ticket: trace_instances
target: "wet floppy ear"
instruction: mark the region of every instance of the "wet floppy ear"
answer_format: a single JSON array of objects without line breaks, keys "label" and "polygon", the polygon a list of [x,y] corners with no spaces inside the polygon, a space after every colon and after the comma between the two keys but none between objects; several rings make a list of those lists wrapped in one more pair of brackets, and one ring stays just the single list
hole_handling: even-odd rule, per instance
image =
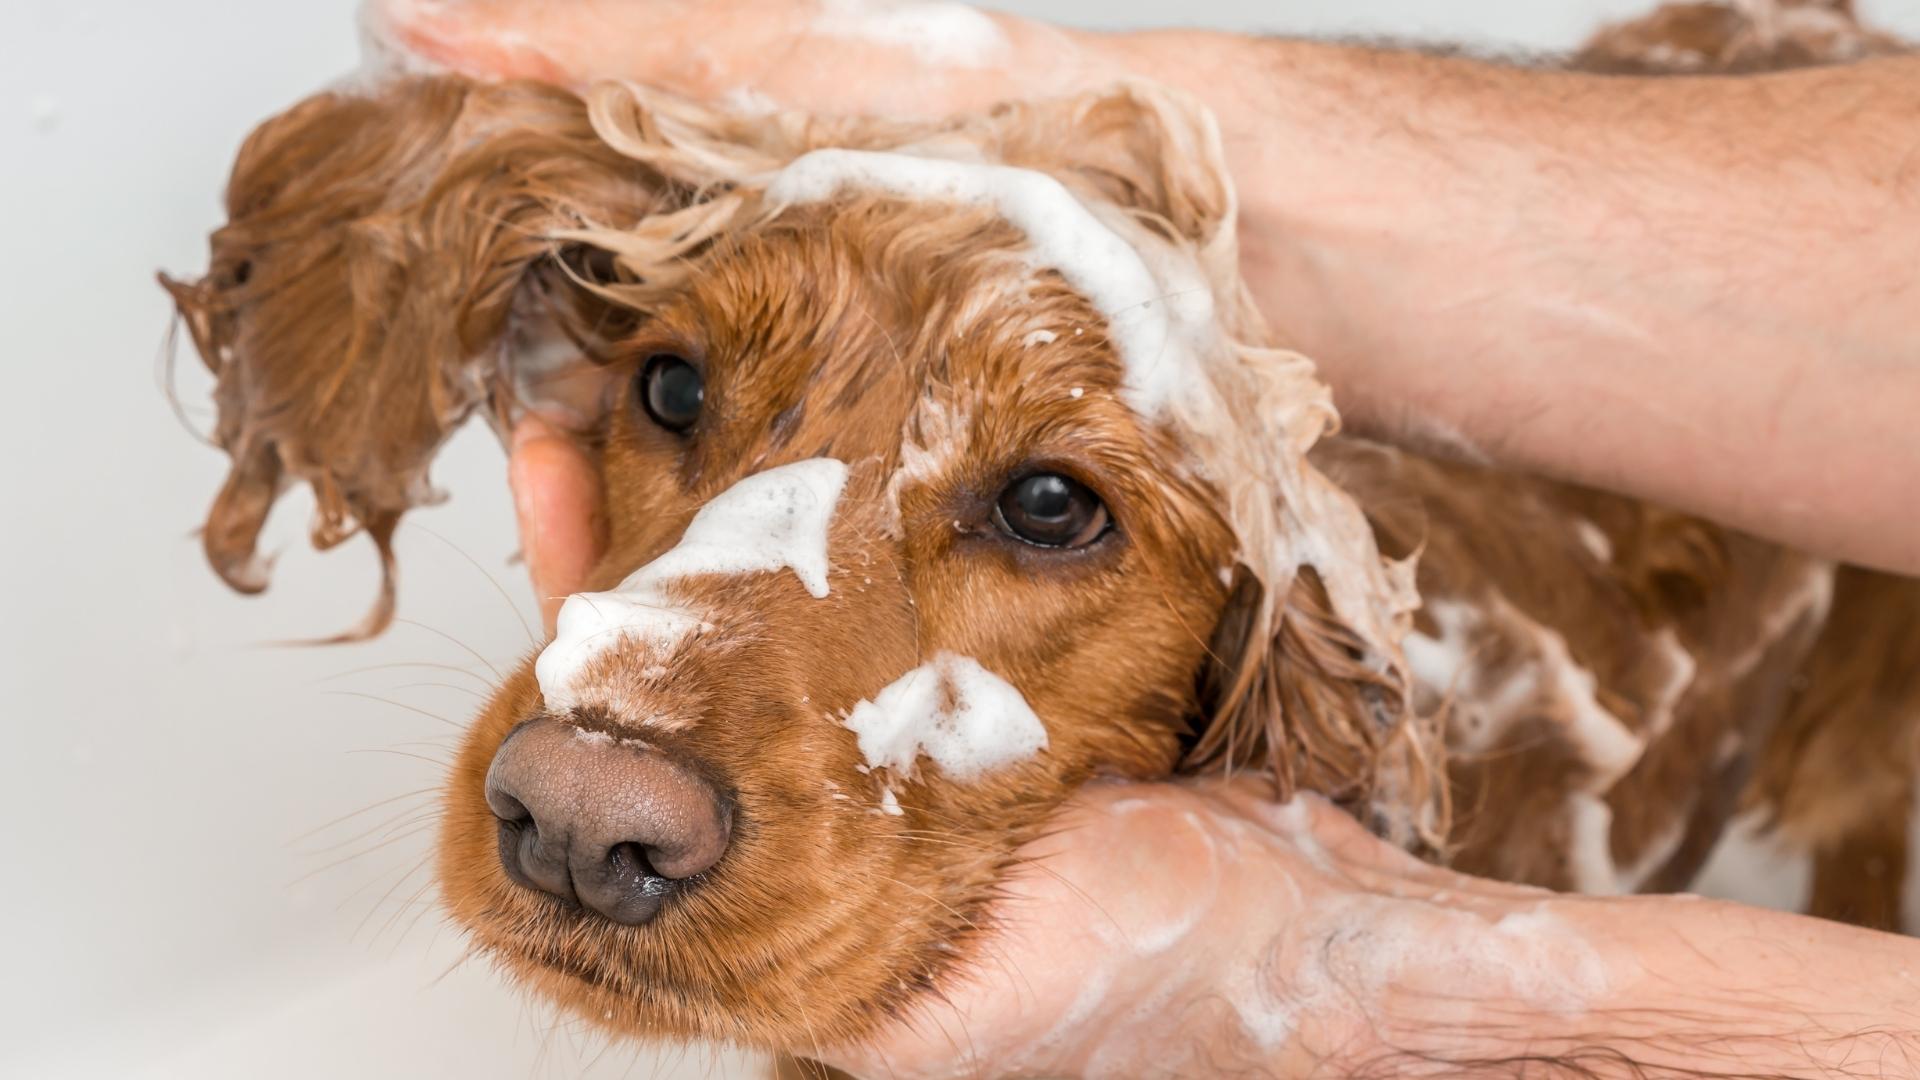
[{"label": "wet floppy ear", "polygon": [[[376,606],[342,641],[369,636],[383,629],[393,615],[392,536],[406,509],[435,498],[426,471],[451,431],[484,405],[503,428],[519,405],[562,397],[553,385],[556,363],[506,364],[503,352],[543,344],[542,360],[590,355],[588,341],[606,329],[607,304],[576,283],[594,268],[589,257],[565,273],[555,234],[587,223],[628,224],[660,202],[662,183],[598,141],[577,98],[530,84],[487,85],[437,77],[395,82],[366,95],[318,94],[251,134],[229,181],[229,223],[214,235],[212,266],[197,282],[163,281],[216,380],[214,441],[232,457],[232,471],[209,513],[203,537],[210,562],[235,589],[258,593],[268,582],[256,542],[276,498],[292,483],[307,481],[317,496],[312,542],[325,549],[365,530],[380,553],[384,577]],[[506,340],[533,327],[537,341]]]},{"label": "wet floppy ear", "polygon": [[1240,565],[1210,642],[1210,656],[1200,683],[1202,722],[1182,769],[1197,772],[1250,768],[1270,770],[1283,799],[1299,789],[1326,795],[1350,811],[1373,831],[1400,845],[1437,852],[1443,847],[1447,813],[1443,767],[1432,722],[1413,713],[1402,684],[1370,654],[1364,636],[1337,616],[1317,573],[1306,567],[1294,578],[1284,602],[1275,604],[1255,574]]}]

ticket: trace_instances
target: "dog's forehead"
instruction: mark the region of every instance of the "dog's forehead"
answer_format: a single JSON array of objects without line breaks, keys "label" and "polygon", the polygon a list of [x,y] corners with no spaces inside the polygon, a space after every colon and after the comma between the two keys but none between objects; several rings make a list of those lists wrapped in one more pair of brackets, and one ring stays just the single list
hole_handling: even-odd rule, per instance
[{"label": "dog's forehead", "polygon": [[687,311],[672,318],[701,336],[710,378],[727,411],[802,428],[828,424],[839,433],[850,421],[898,436],[934,413],[948,417],[991,409],[1008,425],[1025,418],[1059,423],[1075,412],[1099,413],[1098,401],[1109,402],[1110,423],[1132,424],[1131,412],[1113,402],[1127,376],[1100,311],[1056,270],[1033,263],[1021,232],[988,211],[874,199],[794,208],[720,247],[688,284]]}]

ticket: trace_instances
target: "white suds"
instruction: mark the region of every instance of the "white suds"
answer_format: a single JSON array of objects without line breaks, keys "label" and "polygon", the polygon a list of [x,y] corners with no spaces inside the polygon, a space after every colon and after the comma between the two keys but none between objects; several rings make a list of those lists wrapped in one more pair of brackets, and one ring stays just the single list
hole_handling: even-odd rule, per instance
[{"label": "white suds", "polygon": [[1576,519],[1573,524],[1579,541],[1597,561],[1603,564],[1610,564],[1613,556],[1613,546],[1608,534],[1592,521],[1585,519]]},{"label": "white suds", "polygon": [[1036,329],[1025,335],[1022,339],[1022,347],[1029,348],[1043,344],[1049,344],[1057,340],[1057,335],[1054,331],[1046,329]]},{"label": "white suds", "polygon": [[1007,54],[1010,45],[996,22],[988,15],[964,4],[923,0],[824,0],[822,12],[810,26],[818,34],[907,48],[921,64],[954,68],[986,68]]},{"label": "white suds", "polygon": [[843,722],[857,737],[859,747],[869,769],[887,768],[900,777],[910,774],[918,757],[925,755],[953,779],[969,780],[1008,764],[1029,759],[1049,744],[1045,728],[1018,690],[970,658],[944,652],[885,687],[872,700],[858,702]]},{"label": "white suds", "polygon": [[1037,171],[1001,165],[941,160],[900,153],[823,149],[800,156],[774,176],[765,193],[774,205],[821,202],[847,189],[879,191],[907,199],[939,200],[990,208],[1026,235],[1035,267],[1055,270],[1102,314],[1125,370],[1127,403],[1144,416],[1155,419],[1178,398],[1212,386],[1199,369],[1198,350],[1218,337],[1212,293],[1193,268],[1162,259],[1158,278],[1143,253],[1110,228],[1057,179]]},{"label": "white suds", "polygon": [[555,637],[536,660],[536,676],[549,709],[562,710],[577,704],[577,677],[594,658],[615,647],[663,653],[706,624],[702,617],[669,596],[671,584],[695,576],[792,570],[812,597],[828,596],[828,532],[847,473],[845,463],[829,458],[817,458],[771,469],[745,478],[700,508],[676,546],[635,572],[612,591],[570,595],[559,613]]},{"label": "white suds", "polygon": [[883,788],[880,802],[879,811],[890,816],[903,816],[903,811],[892,788],[888,786]]},{"label": "white suds", "polygon": [[1457,691],[1471,655],[1471,635],[1478,623],[1477,613],[1467,605],[1451,600],[1432,600],[1423,605],[1441,633],[1437,638],[1415,631],[1410,631],[1402,641],[1402,649],[1413,677],[1440,697],[1450,696]]},{"label": "white suds", "polygon": [[1611,852],[1612,811],[1599,795],[1575,791],[1567,796],[1565,811],[1568,830],[1566,853],[1570,877],[1575,891],[1589,895],[1609,895],[1621,889],[1621,878]]},{"label": "white suds", "polygon": [[1694,682],[1698,671],[1697,661],[1685,647],[1672,627],[1665,627],[1653,638],[1667,662],[1668,678],[1657,690],[1648,707],[1641,727],[1646,738],[1656,739],[1664,735],[1671,726],[1678,705]]},{"label": "white suds", "polygon": [[1646,738],[1634,733],[1600,702],[1596,676],[1573,659],[1563,636],[1543,626],[1537,628],[1542,660],[1549,672],[1548,685],[1558,692],[1568,708],[1569,723],[1564,731],[1594,771],[1596,790],[1604,790],[1629,771],[1638,761],[1645,748]]}]

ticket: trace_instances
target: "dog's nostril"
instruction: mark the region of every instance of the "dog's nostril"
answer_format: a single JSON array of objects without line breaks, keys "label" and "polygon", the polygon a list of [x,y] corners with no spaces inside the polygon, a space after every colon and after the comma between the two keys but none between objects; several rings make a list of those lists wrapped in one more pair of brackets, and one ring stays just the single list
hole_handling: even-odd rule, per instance
[{"label": "dog's nostril", "polygon": [[497,789],[489,782],[485,793],[490,809],[503,825],[531,822],[532,815],[520,801],[503,791]]},{"label": "dog's nostril", "polygon": [[578,901],[573,889],[571,876],[564,859],[551,859],[542,855],[537,827],[531,818],[500,818],[497,823],[497,841],[499,858],[508,877],[523,887],[544,892],[566,901]]},{"label": "dog's nostril", "polygon": [[710,869],[724,854],[730,837],[731,815],[727,804],[703,778],[659,751],[594,734],[549,717],[521,724],[497,750],[485,783],[485,799],[497,819],[499,857],[508,876],[520,885],[576,902],[616,922],[633,925],[652,919],[679,881]]}]

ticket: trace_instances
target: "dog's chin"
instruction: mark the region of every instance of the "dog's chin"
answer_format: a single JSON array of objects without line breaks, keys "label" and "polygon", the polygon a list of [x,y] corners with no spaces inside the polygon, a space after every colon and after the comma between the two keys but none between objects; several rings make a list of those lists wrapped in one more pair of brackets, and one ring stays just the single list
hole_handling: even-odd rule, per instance
[{"label": "dog's chin", "polygon": [[557,938],[521,933],[497,934],[475,933],[476,943],[513,982],[613,1036],[648,1041],[721,1043],[772,1052],[817,1053],[824,1047],[854,1045],[868,1038],[879,1024],[912,1008],[912,997],[928,991],[924,973],[913,977],[904,969],[891,976],[889,986],[863,994],[855,988],[837,988],[828,996],[802,988],[818,984],[820,972],[784,971],[756,981],[751,990],[721,987],[688,977],[672,963],[637,965],[585,957],[555,944]]},{"label": "dog's chin", "polygon": [[[722,879],[700,883],[707,896],[676,896],[654,920],[642,926],[616,926],[564,902],[525,894],[502,876],[486,896],[450,897],[453,917],[468,931],[476,948],[516,984],[611,1035],[650,1041],[713,1042],[769,1051],[809,1054],[824,1046],[847,1046],[864,1041],[886,1019],[912,1010],[914,998],[929,991],[964,944],[943,939],[937,928],[890,925],[855,908],[831,925],[814,924],[802,933],[759,916],[759,936],[764,940],[802,942],[755,958],[702,934],[699,928],[731,905]],[[845,961],[850,954],[863,958],[854,970]]]}]

